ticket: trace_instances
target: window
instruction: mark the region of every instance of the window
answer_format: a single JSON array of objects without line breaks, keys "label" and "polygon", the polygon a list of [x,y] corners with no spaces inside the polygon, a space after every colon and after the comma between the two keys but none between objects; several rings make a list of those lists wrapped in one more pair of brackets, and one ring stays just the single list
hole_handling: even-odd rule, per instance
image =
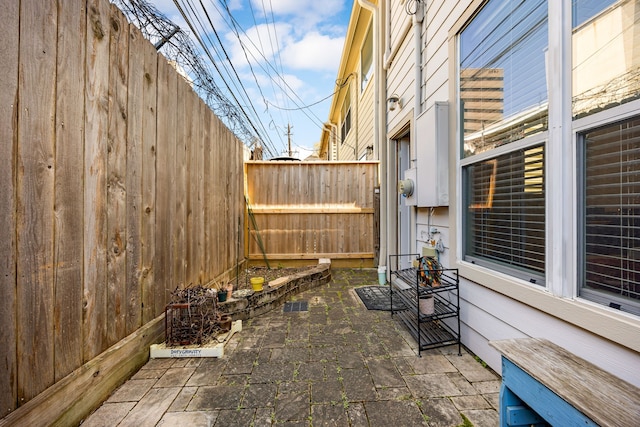
[{"label": "window", "polygon": [[572,67],[573,89],[573,118],[583,117],[640,98],[640,39],[638,22],[640,18],[640,1],[585,0],[579,1],[573,0],[573,62]]},{"label": "window", "polygon": [[544,153],[543,146],[537,146],[532,148],[516,150],[489,160],[474,163],[464,169],[467,200],[465,252],[466,259],[472,262],[493,267],[534,283],[544,284],[545,218],[543,174],[544,166]]},{"label": "window", "polygon": [[583,236],[581,262],[583,274],[581,296],[622,310],[640,314],[640,116],[631,119],[579,134],[579,141],[583,159],[582,202]]},{"label": "window", "polygon": [[361,93],[365,89],[367,84],[371,77],[373,72],[372,62],[373,56],[373,43],[372,30],[369,26],[361,52]]},{"label": "window", "polygon": [[341,138],[341,143],[344,143],[347,136],[351,128],[351,120],[350,97],[351,90],[350,86],[347,86],[346,96],[343,102],[341,113],[342,113]]},{"label": "window", "polygon": [[461,117],[461,159],[464,197],[463,212],[463,244],[465,260],[504,272],[540,285],[544,285],[545,265],[545,190],[544,173],[545,137],[548,124],[548,106],[546,66],[546,52],[548,41],[547,2],[542,0],[515,2],[504,0],[490,0],[461,32],[458,39],[460,56],[458,82]]},{"label": "window", "polygon": [[[640,98],[640,1],[626,0],[595,0],[572,1],[573,32],[572,87],[572,115],[587,130],[577,132],[579,174],[580,178],[578,205],[580,222],[578,230],[579,242],[578,264],[579,268],[579,295],[584,298],[620,310],[640,315],[640,116],[630,117],[602,125],[601,117],[616,117],[622,105]],[[625,115],[635,114],[632,109]]]}]

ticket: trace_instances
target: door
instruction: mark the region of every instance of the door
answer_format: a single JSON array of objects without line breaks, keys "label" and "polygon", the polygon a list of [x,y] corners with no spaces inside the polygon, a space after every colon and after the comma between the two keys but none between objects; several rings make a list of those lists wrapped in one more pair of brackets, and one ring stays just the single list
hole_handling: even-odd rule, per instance
[{"label": "door", "polygon": [[[396,185],[394,189],[397,196],[397,234],[396,238],[398,254],[407,254],[411,253],[411,244],[410,239],[411,235],[410,228],[410,219],[411,207],[406,205],[406,198],[397,191],[398,186],[398,182],[404,178],[404,172],[410,168],[410,138],[408,133],[396,141]],[[400,260],[401,261],[400,268],[407,268],[411,267],[411,257],[401,257]]]}]

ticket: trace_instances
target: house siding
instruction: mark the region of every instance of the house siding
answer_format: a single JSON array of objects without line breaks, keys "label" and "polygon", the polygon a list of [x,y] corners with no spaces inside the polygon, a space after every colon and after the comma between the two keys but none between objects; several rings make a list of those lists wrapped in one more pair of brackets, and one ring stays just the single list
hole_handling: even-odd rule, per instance
[{"label": "house siding", "polygon": [[[636,386],[640,386],[640,356],[633,342],[640,334],[640,319],[632,315],[607,313],[605,308],[588,302],[554,296],[542,288],[520,283],[492,272],[476,274],[468,268],[461,268],[461,335],[463,344],[485,361],[497,372],[501,372],[500,355],[487,344],[492,340],[523,337],[544,337]],[[420,85],[422,103],[417,115],[431,107],[438,101],[450,101],[450,138],[449,185],[450,207],[414,208],[411,227],[416,252],[426,245],[430,236],[430,228],[435,227],[438,231],[434,239],[442,239],[445,249],[440,259],[447,268],[461,266],[457,253],[456,211],[461,196],[458,189],[455,154],[458,146],[455,125],[457,114],[454,95],[455,77],[452,72],[456,59],[452,56],[453,28],[460,23],[462,17],[469,18],[480,2],[464,1],[429,2],[421,29],[421,64],[414,64],[414,32],[410,29],[402,42],[398,38],[406,21],[405,12],[397,5],[391,5],[391,43],[402,43],[388,69],[387,84],[388,95],[396,93],[403,98],[403,110],[414,108],[414,90],[415,66],[422,68]],[[386,126],[388,140],[394,137],[392,130],[398,129],[407,118],[407,113],[388,112]],[[619,327],[617,343],[604,336],[602,330]],[[412,135],[411,150],[415,155],[415,145],[420,143],[424,135]],[[388,230],[390,248],[398,238],[393,230]],[[388,182],[389,193],[395,191],[393,182]],[[418,185],[429,185],[418,178]]]}]

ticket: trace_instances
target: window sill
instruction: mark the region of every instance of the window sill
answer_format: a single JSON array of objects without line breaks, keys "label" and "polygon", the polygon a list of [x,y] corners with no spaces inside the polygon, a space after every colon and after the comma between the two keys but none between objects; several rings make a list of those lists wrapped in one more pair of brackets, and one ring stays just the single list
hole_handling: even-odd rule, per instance
[{"label": "window sill", "polygon": [[552,295],[546,287],[532,284],[486,268],[462,261],[458,261],[456,266],[459,270],[460,277],[519,302],[569,323],[634,351],[640,352],[640,317],[627,313],[618,311],[581,298],[569,298]]}]

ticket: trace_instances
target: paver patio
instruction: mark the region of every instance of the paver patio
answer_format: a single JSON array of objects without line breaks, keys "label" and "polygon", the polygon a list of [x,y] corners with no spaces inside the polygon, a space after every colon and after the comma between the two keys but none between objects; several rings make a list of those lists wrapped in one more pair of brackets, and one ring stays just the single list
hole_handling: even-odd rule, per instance
[{"label": "paver patio", "polygon": [[224,357],[217,359],[152,359],[128,381],[115,391],[109,399],[83,423],[83,427],[106,426],[372,426],[496,426],[500,378],[492,371],[484,368],[466,351],[459,357],[455,346],[422,352],[422,357],[417,356],[415,341],[388,311],[368,311],[352,289],[377,284],[377,271],[372,269],[333,269],[331,282],[297,295],[294,300],[309,301],[309,311],[284,313],[281,308],[244,322],[242,331],[234,335],[226,347]]}]

